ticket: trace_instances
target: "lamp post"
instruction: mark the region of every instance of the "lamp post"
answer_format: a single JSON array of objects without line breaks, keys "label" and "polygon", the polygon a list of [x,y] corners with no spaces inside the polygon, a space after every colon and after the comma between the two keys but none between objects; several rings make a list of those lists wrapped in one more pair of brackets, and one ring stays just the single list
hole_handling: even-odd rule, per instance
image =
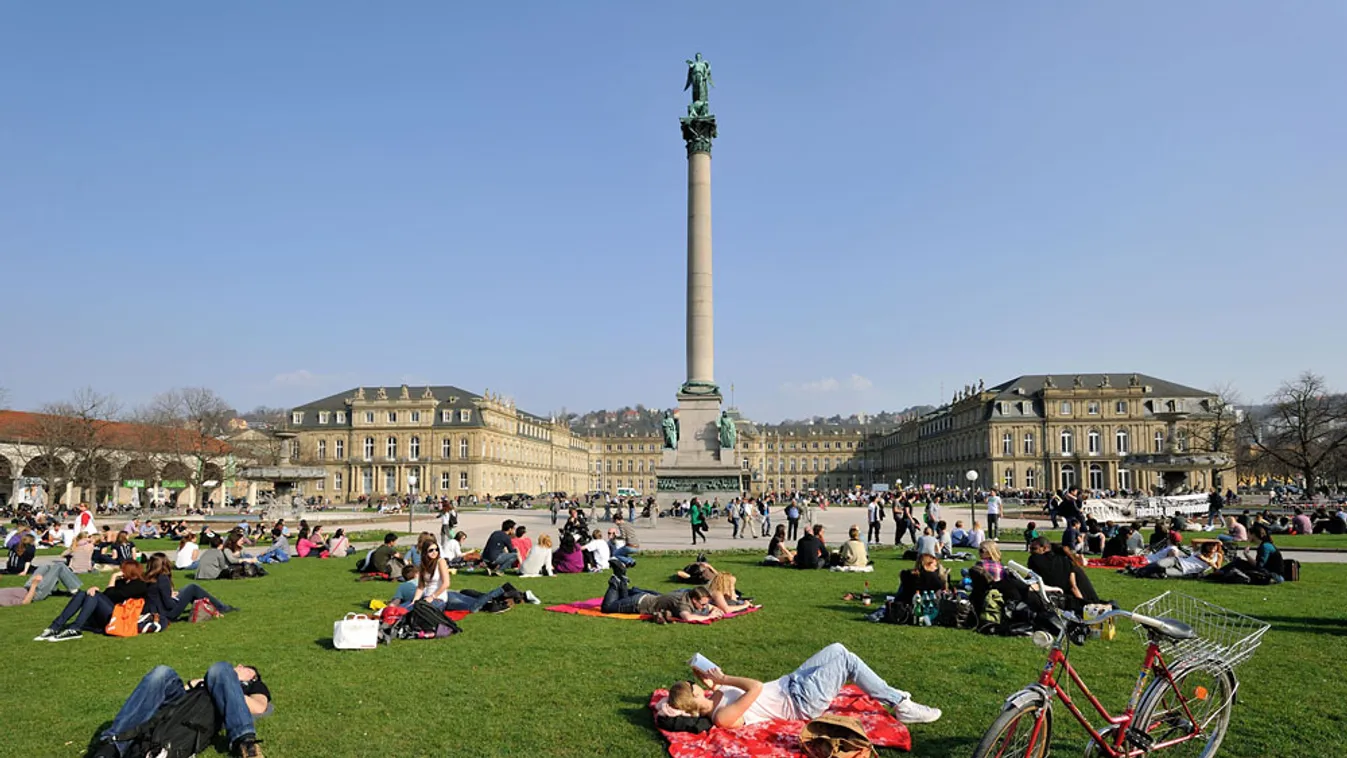
[{"label": "lamp post", "polygon": [[971,515],[970,528],[972,521],[976,521],[976,516],[975,499],[973,491],[978,475],[978,471],[970,469],[966,472],[965,476],[969,484],[970,517]]},{"label": "lamp post", "polygon": [[409,534],[414,533],[414,527],[413,523],[416,500],[416,487],[418,480],[417,474],[413,471],[408,473],[408,483],[410,494],[410,501],[408,509],[409,523]]}]

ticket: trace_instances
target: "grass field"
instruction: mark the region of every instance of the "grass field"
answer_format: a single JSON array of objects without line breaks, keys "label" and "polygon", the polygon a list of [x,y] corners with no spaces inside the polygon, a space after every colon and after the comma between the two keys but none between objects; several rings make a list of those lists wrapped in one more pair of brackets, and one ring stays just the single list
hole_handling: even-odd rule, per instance
[{"label": "grass field", "polygon": [[[243,611],[203,625],[175,624],[165,633],[128,639],[92,636],[59,644],[29,642],[59,611],[65,598],[0,611],[7,686],[0,689],[5,755],[78,757],[142,675],[159,662],[174,666],[186,677],[199,677],[210,662],[223,659],[257,665],[274,693],[277,713],[258,724],[268,757],[395,755],[659,756],[667,753],[644,707],[651,690],[688,675],[684,660],[700,650],[731,672],[767,679],[783,674],[828,642],[842,641],[894,684],[946,712],[940,723],[912,727],[916,756],[966,757],[1007,695],[1035,678],[1044,655],[1025,638],[987,638],[971,632],[864,623],[862,607],[839,599],[868,578],[876,593],[893,587],[901,565],[894,552],[877,553],[877,571],[867,576],[759,568],[756,554],[718,554],[713,562],[740,575],[740,588],[766,605],[762,612],[709,626],[668,626],[563,615],[526,605],[500,615],[475,615],[462,622],[465,634],[444,640],[395,643],[375,651],[330,650],[332,621],[392,589],[391,585],[353,582],[352,560],[298,560],[273,568],[270,577],[239,582],[211,582],[207,588]],[[1222,756],[1344,755],[1341,736],[1347,685],[1341,673],[1347,622],[1347,565],[1306,565],[1302,582],[1269,587],[1238,587],[1128,579],[1107,571],[1091,571],[1100,593],[1129,607],[1167,589],[1182,590],[1275,624],[1256,657],[1241,669],[1242,690]],[[1135,676],[1143,645],[1131,633],[1076,649],[1072,658],[1105,704],[1120,707]],[[606,574],[513,581],[550,603],[598,596],[608,580]],[[644,557],[630,573],[637,585],[660,589],[687,557]],[[1059,719],[1057,755],[1079,754],[1084,745],[1080,728]],[[487,589],[500,580],[459,574],[454,586]]]}]

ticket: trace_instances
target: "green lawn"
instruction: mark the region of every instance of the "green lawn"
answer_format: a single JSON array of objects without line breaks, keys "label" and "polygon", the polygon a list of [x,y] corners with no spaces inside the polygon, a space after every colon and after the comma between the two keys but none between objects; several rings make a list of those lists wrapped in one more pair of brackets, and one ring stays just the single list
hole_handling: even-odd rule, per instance
[{"label": "green lawn", "polygon": [[[276,696],[277,714],[258,725],[268,756],[434,755],[657,756],[667,753],[644,708],[650,691],[688,673],[683,661],[699,650],[731,672],[769,679],[784,673],[827,643],[841,640],[897,686],[946,711],[942,722],[913,727],[916,756],[966,757],[1007,695],[1036,677],[1043,655],[1026,639],[990,638],[966,631],[886,626],[862,622],[862,607],[839,598],[868,578],[876,591],[895,585],[900,564],[892,550],[877,554],[877,572],[866,576],[755,567],[756,554],[725,554],[714,563],[740,575],[740,587],[767,606],[756,614],[707,627],[653,624],[569,616],[527,605],[505,614],[468,617],[461,636],[439,641],[398,642],[376,651],[329,650],[332,621],[390,589],[391,585],[353,582],[351,561],[295,560],[259,580],[209,583],[209,589],[244,610],[204,625],[176,624],[165,633],[126,640],[93,636],[61,644],[29,642],[61,608],[63,597],[0,612],[9,686],[0,689],[7,755],[78,756],[145,671],[163,662],[194,678],[214,659],[257,664]],[[1323,755],[1340,750],[1347,685],[1340,673],[1347,625],[1347,566],[1306,565],[1301,582],[1265,588],[1133,580],[1103,570],[1091,573],[1101,593],[1129,606],[1167,589],[1182,590],[1270,621],[1275,625],[1257,656],[1241,670],[1243,687],[1223,756]],[[1129,632],[1110,643],[1093,643],[1072,653],[1096,693],[1112,706],[1120,706],[1136,674],[1143,646]],[[600,595],[606,574],[515,581],[551,603]],[[637,584],[658,589],[686,557],[645,557],[631,573]],[[1058,755],[1080,754],[1083,732],[1059,719]],[[486,589],[498,580],[460,574],[455,585]]]}]

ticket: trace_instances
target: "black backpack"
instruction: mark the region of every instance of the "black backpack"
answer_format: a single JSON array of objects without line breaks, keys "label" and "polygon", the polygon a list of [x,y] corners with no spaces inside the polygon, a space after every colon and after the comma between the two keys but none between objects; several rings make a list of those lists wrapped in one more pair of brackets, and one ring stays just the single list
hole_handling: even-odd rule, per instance
[{"label": "black backpack", "polygon": [[424,639],[448,636],[462,632],[461,628],[451,619],[429,602],[418,600],[408,613],[404,614],[393,627],[391,636],[400,639]]},{"label": "black backpack", "polygon": [[115,742],[127,743],[129,747],[121,753],[126,758],[190,758],[208,748],[222,724],[205,684],[201,683],[185,692],[183,696],[163,706],[146,722],[113,738]]}]

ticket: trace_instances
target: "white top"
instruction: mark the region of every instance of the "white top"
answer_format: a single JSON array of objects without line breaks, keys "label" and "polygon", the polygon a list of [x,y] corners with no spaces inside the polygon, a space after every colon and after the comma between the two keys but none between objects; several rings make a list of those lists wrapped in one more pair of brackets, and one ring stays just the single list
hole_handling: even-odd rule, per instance
[{"label": "white top", "polygon": [[587,544],[583,546],[583,549],[594,553],[595,564],[600,568],[604,568],[608,566],[611,555],[608,543],[604,540],[600,539],[591,539]]},{"label": "white top", "polygon": [[[780,679],[764,683],[760,694],[742,716],[745,725],[776,719],[787,720],[799,720],[806,717],[797,713],[786,686],[787,676]],[[745,694],[743,690],[723,684],[719,689],[723,694],[717,711],[734,703]]]},{"label": "white top", "polygon": [[975,548],[979,548],[985,539],[985,532],[980,528],[967,531],[967,542],[969,547]]},{"label": "white top", "polygon": [[552,563],[552,549],[535,545],[524,561],[520,569],[520,575],[524,577],[533,577],[545,575],[552,575],[554,571]]},{"label": "white top", "polygon": [[987,513],[991,515],[1000,515],[1002,503],[1000,496],[992,496],[988,498],[986,505]]},{"label": "white top", "polygon": [[422,598],[428,601],[435,600],[443,601],[447,599],[448,587],[441,589],[439,586],[439,571],[437,566],[432,572],[430,577],[426,583],[422,594]]},{"label": "white top", "polygon": [[196,560],[199,547],[195,541],[188,540],[178,551],[175,558],[175,568],[182,570],[189,569]]},{"label": "white top", "polygon": [[67,549],[72,547],[78,533],[76,529],[70,528],[72,529],[61,529],[61,537],[63,546]]},{"label": "white top", "polygon": [[456,539],[448,540],[446,544],[441,546],[441,557],[448,561],[461,560],[463,555],[461,543]]}]

